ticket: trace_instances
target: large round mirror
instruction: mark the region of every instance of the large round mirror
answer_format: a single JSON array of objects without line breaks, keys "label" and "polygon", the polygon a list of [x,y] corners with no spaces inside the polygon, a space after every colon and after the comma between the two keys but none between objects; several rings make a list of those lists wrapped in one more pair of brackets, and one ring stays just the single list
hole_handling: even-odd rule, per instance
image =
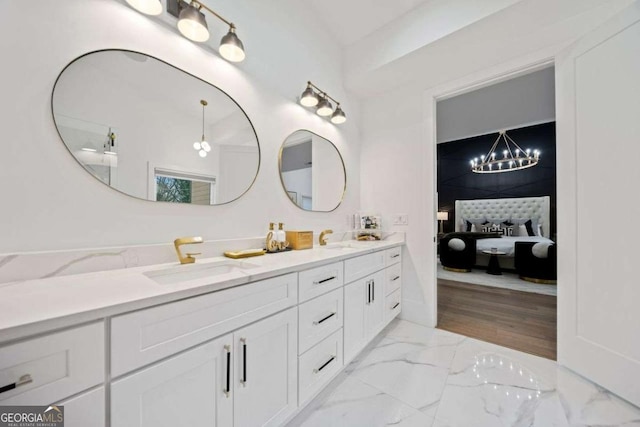
[{"label": "large round mirror", "polygon": [[343,160],[337,148],[328,140],[306,130],[298,130],[289,136],[282,145],[280,152],[279,167],[282,184],[290,200],[299,207],[305,210],[327,212],[335,210],[340,204],[343,198],[346,187],[346,174]]},{"label": "large round mirror", "polygon": [[139,53],[121,50],[104,50],[90,53],[76,59],[63,70],[55,85],[52,98],[53,115],[59,134],[70,152],[90,174],[112,188],[134,197],[154,201],[208,205],[224,204],[237,199],[250,188],[256,177],[260,161],[260,150],[255,130],[241,107],[223,91],[206,82],[155,58]]}]

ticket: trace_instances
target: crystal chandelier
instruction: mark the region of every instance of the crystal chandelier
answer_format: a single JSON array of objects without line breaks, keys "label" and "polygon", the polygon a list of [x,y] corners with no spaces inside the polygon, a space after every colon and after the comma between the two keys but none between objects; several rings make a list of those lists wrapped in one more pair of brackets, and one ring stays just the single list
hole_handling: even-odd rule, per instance
[{"label": "crystal chandelier", "polygon": [[[538,164],[540,156],[540,151],[528,149],[524,150],[510,137],[507,135],[506,131],[500,131],[498,137],[487,154],[474,159],[470,161],[471,168],[472,172],[482,174],[508,172],[529,168]],[[502,157],[498,157],[497,150],[503,140],[505,148],[502,153]]]}]

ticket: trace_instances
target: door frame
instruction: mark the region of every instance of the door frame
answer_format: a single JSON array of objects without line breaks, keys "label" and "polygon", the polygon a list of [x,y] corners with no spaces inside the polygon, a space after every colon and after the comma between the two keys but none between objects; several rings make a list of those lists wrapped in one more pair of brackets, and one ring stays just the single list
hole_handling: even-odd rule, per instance
[{"label": "door frame", "polygon": [[437,288],[437,234],[438,230],[437,217],[438,204],[437,171],[437,102],[443,100],[470,92],[546,68],[554,66],[556,61],[556,55],[571,44],[557,45],[514,60],[508,61],[488,69],[473,73],[457,80],[426,90],[423,96],[423,139],[425,143],[425,164],[432,165],[432,168],[423,168],[422,182],[431,183],[432,199],[424,198],[424,212],[431,213],[431,224],[430,229],[433,240],[428,249],[427,258],[432,260],[430,276],[432,280],[425,293],[425,301],[430,301],[430,316],[429,323],[436,328],[438,319],[437,306],[438,297]]}]

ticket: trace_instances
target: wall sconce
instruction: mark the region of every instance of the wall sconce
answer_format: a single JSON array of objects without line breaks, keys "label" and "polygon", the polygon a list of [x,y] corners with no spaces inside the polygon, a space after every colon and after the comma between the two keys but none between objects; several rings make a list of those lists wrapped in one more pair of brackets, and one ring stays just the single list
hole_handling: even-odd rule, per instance
[{"label": "wall sconce", "polygon": [[[301,105],[311,108],[316,107],[316,114],[323,117],[330,117],[331,122],[335,124],[341,124],[346,122],[346,116],[340,106],[340,103],[309,81],[307,83],[307,87],[301,95],[299,101]],[[335,111],[329,100],[335,101],[336,105]]]},{"label": "wall sconce", "polygon": [[[195,0],[186,1],[184,0],[167,0],[168,9],[170,14],[177,16],[178,20],[177,27],[181,34],[190,40],[201,43],[207,41],[210,36],[205,16],[203,10],[208,12],[229,26],[229,30],[227,34],[222,37],[219,48],[220,55],[225,59],[231,62],[242,62],[245,58],[244,47],[242,41],[237,37],[235,25],[199,1]],[[143,14],[152,15],[158,15],[162,13],[162,4],[160,0],[126,0],[129,5]]]}]

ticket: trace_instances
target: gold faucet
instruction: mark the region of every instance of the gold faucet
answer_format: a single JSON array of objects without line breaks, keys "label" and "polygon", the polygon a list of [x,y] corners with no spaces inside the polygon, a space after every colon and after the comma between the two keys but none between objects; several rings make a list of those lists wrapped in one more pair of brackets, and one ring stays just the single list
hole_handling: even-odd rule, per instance
[{"label": "gold faucet", "polygon": [[332,234],[334,232],[330,229],[329,229],[322,231],[319,236],[319,243],[321,246],[325,246],[327,243],[326,235],[328,234]]},{"label": "gold faucet", "polygon": [[201,253],[187,253],[185,258],[180,251],[180,246],[188,244],[199,244],[203,243],[203,238],[198,236],[199,237],[185,237],[179,238],[174,240],[174,244],[177,255],[179,260],[181,264],[188,264],[195,263],[196,259],[195,256]]}]

